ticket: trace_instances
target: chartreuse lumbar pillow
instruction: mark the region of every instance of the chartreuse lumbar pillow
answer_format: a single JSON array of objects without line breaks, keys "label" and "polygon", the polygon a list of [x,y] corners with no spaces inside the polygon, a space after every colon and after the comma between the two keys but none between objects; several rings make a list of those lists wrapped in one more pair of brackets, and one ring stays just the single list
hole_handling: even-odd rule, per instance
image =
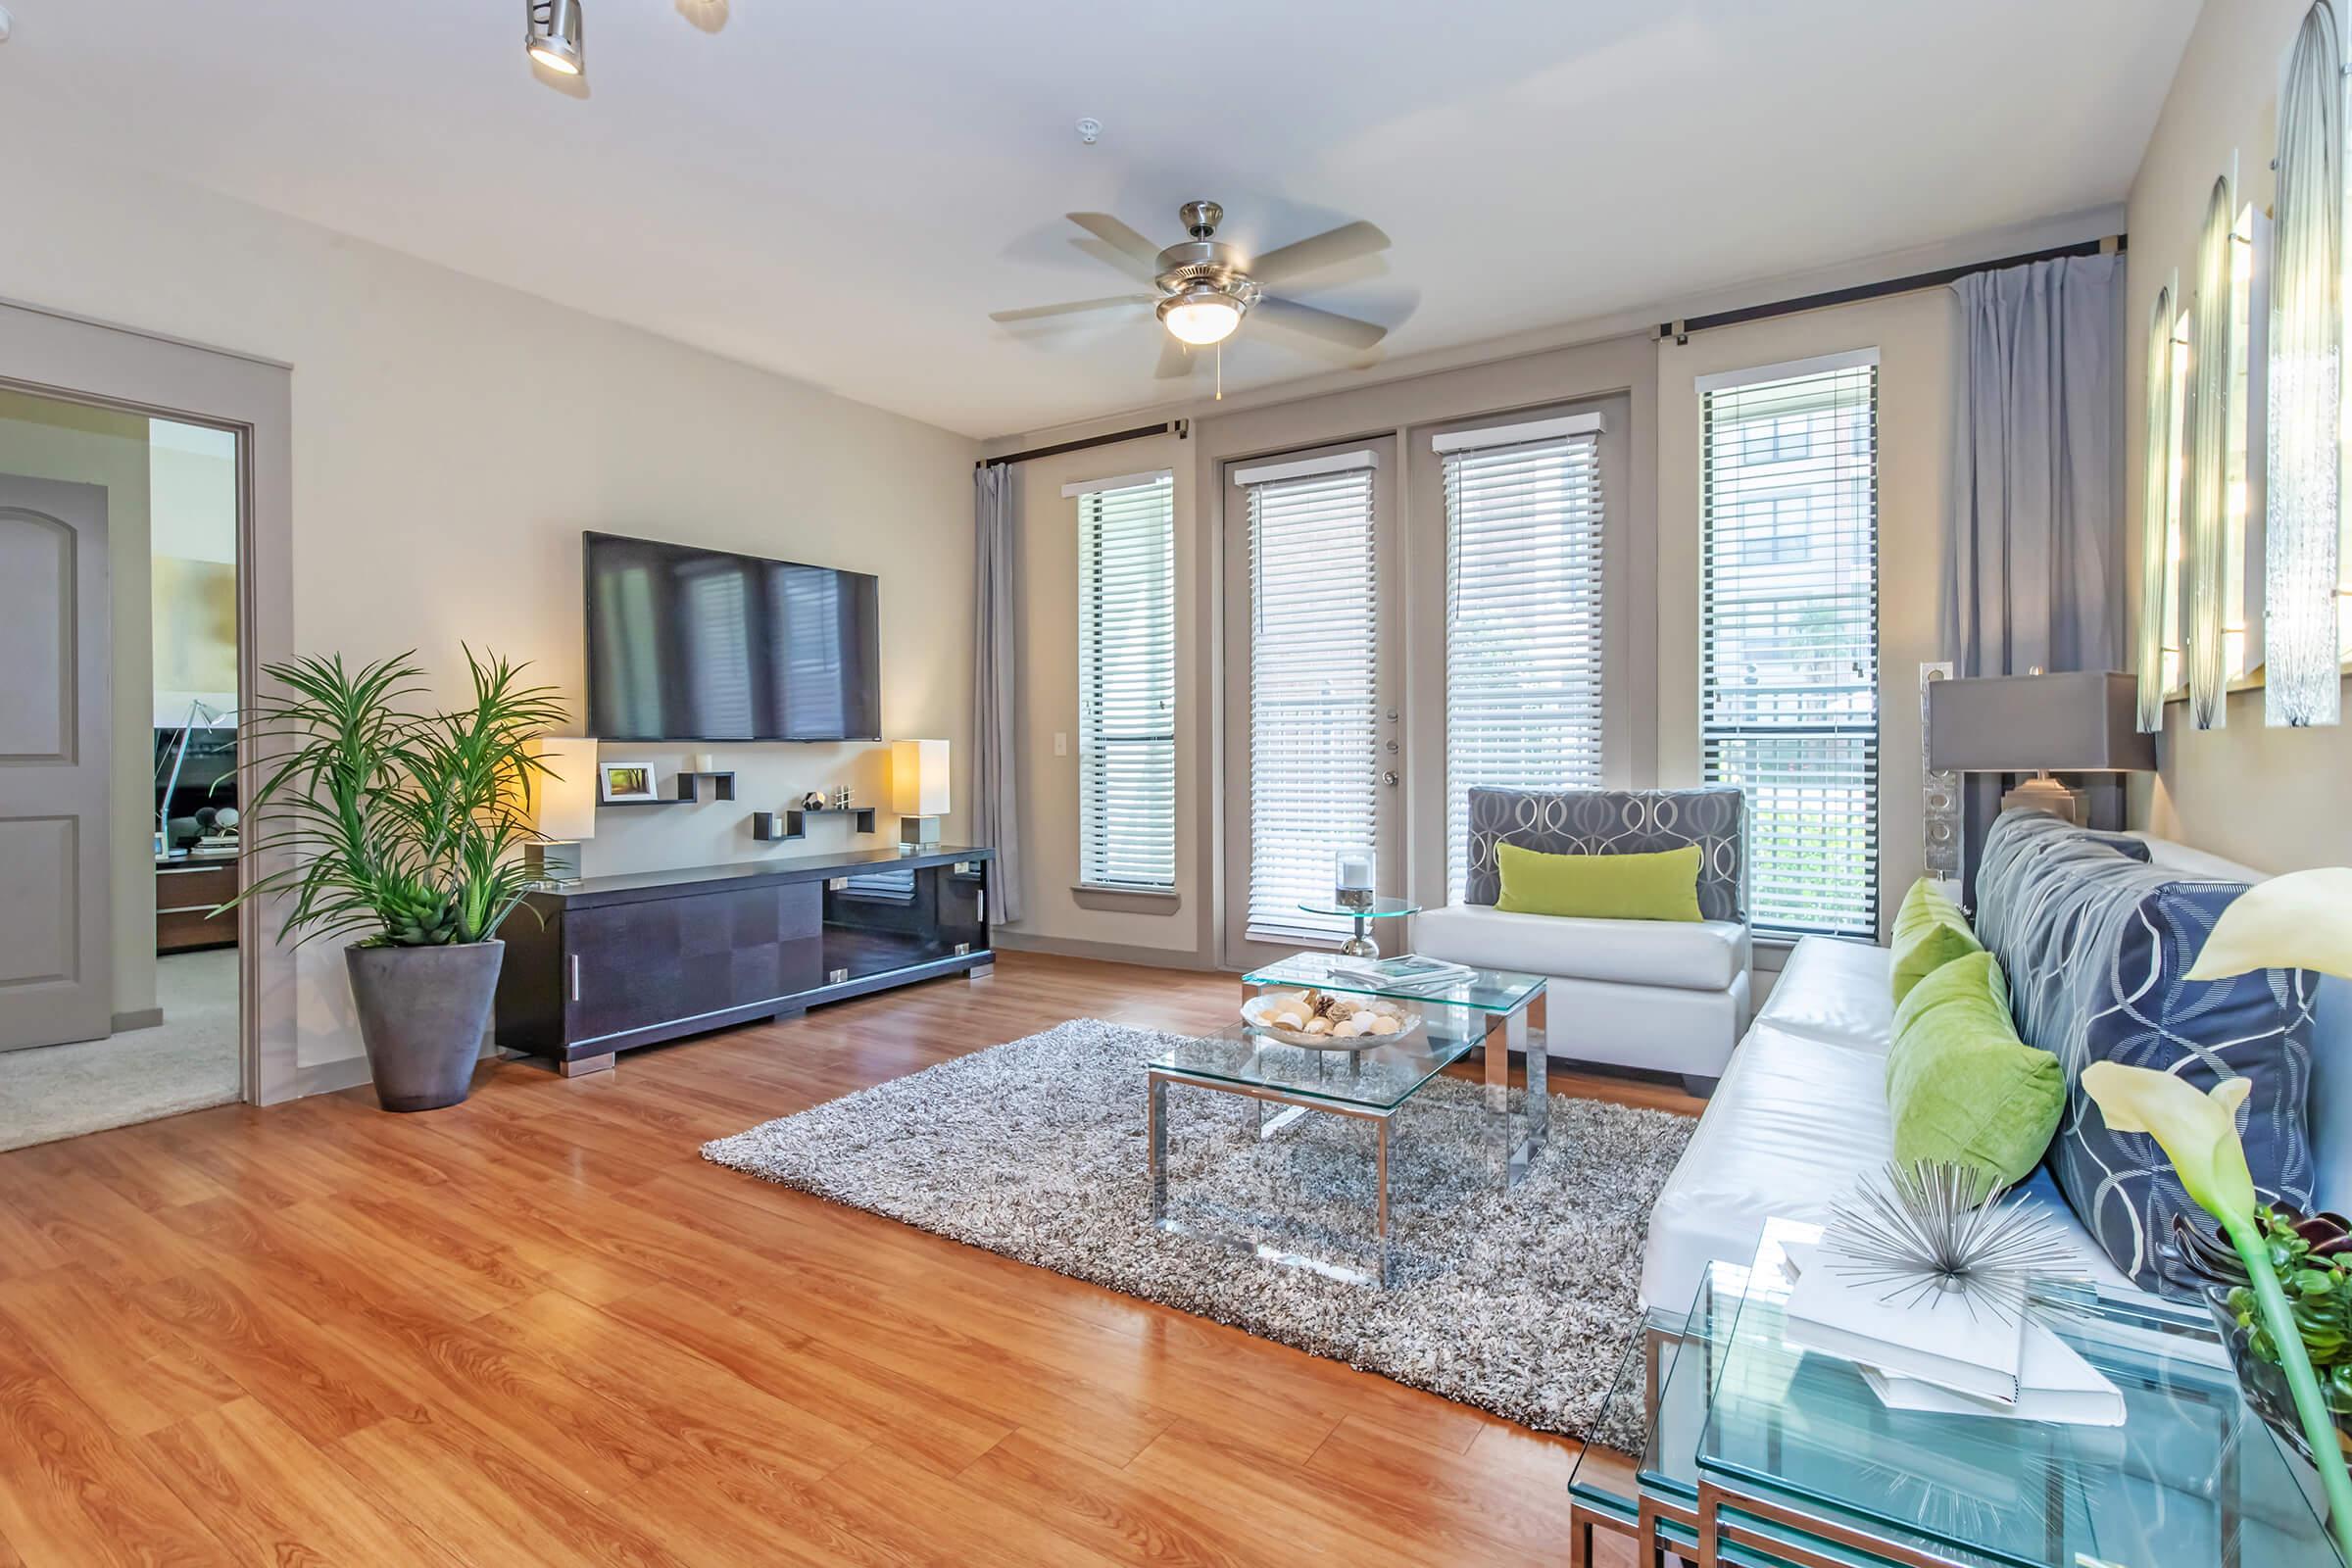
[{"label": "chartreuse lumbar pillow", "polygon": [[2066,1100],[2066,1077],[2057,1056],[2023,1043],[2013,1024],[2004,977],[1993,955],[1981,951],[1943,963],[1912,988],[1895,1009],[1894,1040],[1887,1059],[1886,1090],[1893,1125],[1894,1158],[1903,1165],[1923,1160],[1971,1165],[2010,1184],[2020,1181],[2036,1166],[2056,1130]]},{"label": "chartreuse lumbar pillow", "polygon": [[1892,998],[1898,1004],[1925,976],[1955,959],[1984,951],[1958,905],[1924,877],[1914,883],[1899,907],[1892,928]]},{"label": "chartreuse lumbar pillow", "polygon": [[1594,918],[1698,921],[1702,918],[1696,896],[1701,851],[1695,844],[1664,852],[1592,855],[1554,855],[1498,842],[1496,851],[1500,889],[1495,907],[1505,912]]}]

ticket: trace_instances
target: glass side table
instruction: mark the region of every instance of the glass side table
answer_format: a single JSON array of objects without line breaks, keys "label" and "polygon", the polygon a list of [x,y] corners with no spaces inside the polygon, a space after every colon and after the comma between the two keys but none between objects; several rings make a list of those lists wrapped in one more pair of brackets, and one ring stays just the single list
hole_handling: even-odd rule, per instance
[{"label": "glass side table", "polygon": [[1345,956],[1352,957],[1378,957],[1381,950],[1371,935],[1375,921],[1406,917],[1420,912],[1420,906],[1406,901],[1375,897],[1359,906],[1336,901],[1301,901],[1298,906],[1302,912],[1352,918],[1355,933],[1338,949]]},{"label": "glass side table", "polygon": [[2208,1316],[2154,1298],[2085,1294],[2051,1323],[2060,1338],[2105,1374],[2125,1398],[2125,1424],[2101,1427],[1889,1410],[1849,1361],[1788,1347],[1781,1335],[1789,1281],[1778,1247],[1819,1232],[1774,1221],[1752,1270],[1718,1264],[1681,1325],[1653,1313],[1630,1348],[1596,1428],[1604,1436],[1626,1424],[1617,1403],[1640,1399],[1649,1433],[1638,1464],[1588,1450],[1571,1481],[1574,1553],[1597,1527],[1635,1536],[1641,1562],[1662,1547],[1698,1565],[1779,1563],[1810,1568],[2340,1568],[2306,1488],[2304,1470],[2245,1404]]}]

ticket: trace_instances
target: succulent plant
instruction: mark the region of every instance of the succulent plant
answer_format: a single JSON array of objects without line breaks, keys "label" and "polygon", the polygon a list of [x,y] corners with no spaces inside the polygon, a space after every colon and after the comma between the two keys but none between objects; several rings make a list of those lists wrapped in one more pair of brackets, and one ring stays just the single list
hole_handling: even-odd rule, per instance
[{"label": "succulent plant", "polygon": [[[2298,1336],[2321,1381],[2322,1393],[2331,1415],[2352,1415],[2352,1221],[2328,1210],[2307,1215],[2288,1203],[2259,1205],[2255,1214],[2271,1263],[2283,1289]],[[2227,1302],[2257,1357],[2274,1365],[2279,1362],[2278,1347],[2264,1323],[2244,1266],[2226,1242],[2176,1216],[2173,1235],[2179,1255],[2189,1268],[2227,1290]]]}]

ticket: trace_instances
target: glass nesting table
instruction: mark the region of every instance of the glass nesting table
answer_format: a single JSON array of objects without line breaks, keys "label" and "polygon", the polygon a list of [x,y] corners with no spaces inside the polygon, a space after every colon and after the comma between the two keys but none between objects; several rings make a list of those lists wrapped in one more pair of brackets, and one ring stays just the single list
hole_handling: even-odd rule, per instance
[{"label": "glass nesting table", "polygon": [[[1254,1101],[1259,1138],[1271,1138],[1310,1111],[1336,1113],[1375,1124],[1375,1267],[1369,1275],[1258,1246],[1259,1255],[1385,1286],[1391,1266],[1390,1141],[1392,1120],[1416,1093],[1454,1063],[1482,1054],[1488,1164],[1494,1179],[1506,1188],[1520,1181],[1546,1146],[1549,1124],[1545,1062],[1540,1037],[1530,1050],[1531,1027],[1543,1024],[1544,977],[1481,969],[1456,982],[1420,990],[1391,989],[1330,973],[1330,956],[1305,953],[1243,976],[1244,998],[1271,989],[1307,988],[1406,1003],[1424,1015],[1424,1029],[1405,1041],[1358,1050],[1324,1050],[1285,1044],[1239,1023],[1206,1038],[1173,1040],[1147,1062],[1150,1222],[1162,1230],[1193,1234],[1168,1212],[1168,1090],[1173,1086],[1196,1087]],[[1526,1091],[1521,1108],[1512,1107],[1508,1070],[1512,1050],[1526,1056]]]},{"label": "glass nesting table", "polygon": [[[1639,1325],[1595,1421],[1600,1437],[1647,1428],[1631,1459],[1590,1443],[1571,1476],[1571,1565],[1588,1568],[1596,1528],[1632,1536],[1644,1568],[1669,1551],[1699,1568],[1854,1568],[1858,1565],[1946,1568],[2341,1568],[2304,1485],[2307,1475],[2244,1402],[2208,1314],[2181,1303],[2082,1291],[2064,1300],[2051,1327],[2115,1384],[2127,1410],[2120,1428],[1890,1410],[1849,1361],[1789,1347],[1781,1335],[1789,1281],[1771,1228],[1753,1265],[1714,1264],[1688,1313],[1649,1312]],[[1810,1240],[1815,1227],[1786,1227],[1778,1240]]]}]

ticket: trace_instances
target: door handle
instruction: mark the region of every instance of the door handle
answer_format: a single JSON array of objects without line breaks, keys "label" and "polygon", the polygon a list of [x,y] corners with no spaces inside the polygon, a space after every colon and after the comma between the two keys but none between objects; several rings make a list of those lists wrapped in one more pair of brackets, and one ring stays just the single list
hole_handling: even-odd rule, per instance
[{"label": "door handle", "polygon": [[569,1001],[576,1003],[581,1000],[580,974],[580,956],[575,953],[569,956]]}]

